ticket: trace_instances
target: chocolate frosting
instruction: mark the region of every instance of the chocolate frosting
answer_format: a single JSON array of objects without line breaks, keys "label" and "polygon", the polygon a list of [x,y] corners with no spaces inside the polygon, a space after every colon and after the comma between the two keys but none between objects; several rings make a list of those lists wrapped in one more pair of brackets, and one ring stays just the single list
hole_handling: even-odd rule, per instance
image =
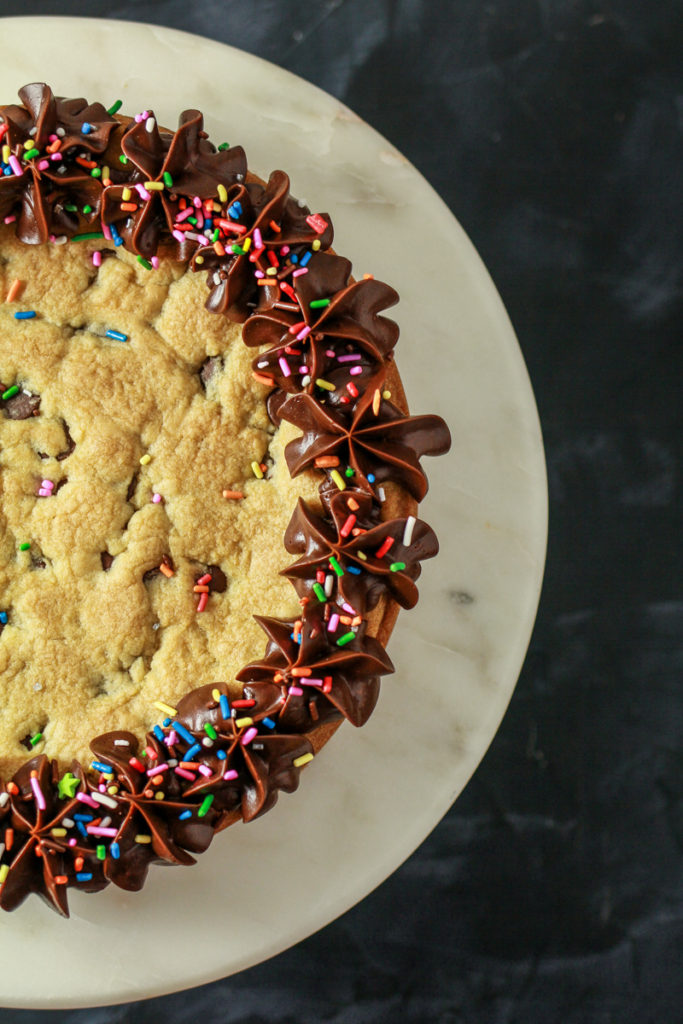
[{"label": "chocolate frosting", "polygon": [[[145,738],[144,747],[133,734],[115,730],[92,739],[93,763],[87,768],[75,762],[66,773],[42,754],[28,760],[0,790],[0,909],[14,910],[32,891],[65,916],[69,887],[95,892],[111,882],[130,891],[143,886],[150,863],[191,864],[219,831],[238,820],[250,821],[298,786],[301,768],[313,757],[315,730],[342,717],[359,727],[376,705],[381,677],[394,668],[379,640],[368,633],[366,615],[382,598],[412,608],[422,559],[435,556],[439,545],[429,525],[414,517],[384,517],[382,481],[391,481],[419,500],[428,488],[419,458],[446,451],[451,441],[445,423],[438,416],[409,416],[391,402],[383,387],[399,328],[381,313],[399,299],[394,289],[369,277],[354,282],[349,261],[328,251],[334,231],[328,214],[314,214],[290,195],[288,175],[275,170],[266,185],[248,177],[243,149],[212,146],[197,110],[183,112],[175,133],[160,129],[151,110],[132,119],[112,117],[99,103],[54,97],[48,86],[39,82],[20,89],[21,105],[0,106],[0,131],[13,159],[2,161],[0,216],[16,221],[17,236],[26,243],[44,242],[58,233],[70,237],[93,223],[144,260],[166,255],[207,273],[207,308],[244,324],[244,343],[266,349],[253,362],[258,379],[271,385],[267,409],[275,422],[285,418],[303,431],[284,451],[292,476],[310,467],[320,470],[320,511],[300,500],[283,540],[297,560],[283,571],[296,587],[302,610],[297,620],[256,617],[268,638],[264,654],[236,674],[241,691],[223,681],[193,689]],[[18,418],[39,414],[40,395],[22,393],[1,403],[4,416]],[[206,566],[214,590],[226,587],[225,573],[217,566]],[[214,370],[210,359],[199,374],[205,386]],[[104,570],[113,557],[102,552]]]}]

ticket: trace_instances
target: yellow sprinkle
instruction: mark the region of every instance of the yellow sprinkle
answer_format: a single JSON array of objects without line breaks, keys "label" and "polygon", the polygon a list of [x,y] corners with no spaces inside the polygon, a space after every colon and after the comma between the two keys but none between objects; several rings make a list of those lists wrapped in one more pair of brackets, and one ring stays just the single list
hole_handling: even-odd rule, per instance
[{"label": "yellow sprinkle", "polygon": [[110,177],[110,168],[107,166],[103,166],[102,169],[102,181],[106,181],[111,178]]},{"label": "yellow sprinkle", "polygon": [[23,143],[24,149],[29,150],[35,147],[35,143],[33,138],[32,137],[28,139]]},{"label": "yellow sprinkle", "polygon": [[8,163],[11,152],[9,145],[3,145],[2,150],[2,159],[4,163]]},{"label": "yellow sprinkle", "polygon": [[144,184],[144,188],[150,191],[162,191],[165,187],[163,182],[151,181],[145,181]]},{"label": "yellow sprinkle", "polygon": [[300,767],[308,763],[313,760],[314,755],[310,752],[302,755],[294,759],[293,762],[294,767]]},{"label": "yellow sprinkle", "polygon": [[237,728],[242,728],[253,724],[253,717],[243,717],[235,720],[235,724]]},{"label": "yellow sprinkle", "polygon": [[344,479],[338,471],[335,469],[331,471],[330,475],[332,479],[335,483],[340,491],[346,490],[346,483]]},{"label": "yellow sprinkle", "polygon": [[165,798],[165,794],[161,791],[157,791],[155,794],[155,799],[158,800],[162,800]]},{"label": "yellow sprinkle", "polygon": [[376,389],[373,396],[372,407],[373,412],[376,417],[379,412],[380,407],[381,395],[379,389]]},{"label": "yellow sprinkle", "polygon": [[266,275],[271,277],[276,275],[278,271],[278,268],[272,266],[266,269]]},{"label": "yellow sprinkle", "polygon": [[151,461],[151,456],[148,452],[141,457],[139,461],[141,465],[146,465],[150,463]]},{"label": "yellow sprinkle", "polygon": [[317,379],[315,383],[319,387],[324,390],[332,392],[336,390],[336,386],[333,384],[323,379]]},{"label": "yellow sprinkle", "polygon": [[213,700],[218,702],[220,699],[221,694],[219,690],[215,687],[212,691],[212,698]]},{"label": "yellow sprinkle", "polygon": [[134,842],[142,844],[147,844],[152,842],[151,835],[139,834],[135,836]]},{"label": "yellow sprinkle", "polygon": [[253,240],[249,237],[243,241],[242,246],[241,246],[244,252],[247,252],[251,246]]},{"label": "yellow sprinkle", "polygon": [[258,462],[254,461],[251,464],[251,469],[255,476],[259,479],[263,479],[264,474]]},{"label": "yellow sprinkle", "polygon": [[176,709],[165,703],[160,701],[154,701],[154,706],[164,714],[170,717],[176,717],[177,713]]},{"label": "yellow sprinkle", "polygon": [[115,785],[110,785],[112,786],[107,787],[107,791],[111,796],[118,794],[119,791],[119,787]]},{"label": "yellow sprinkle", "polygon": [[129,188],[125,187],[122,192],[122,201],[128,202],[131,198],[132,192]]},{"label": "yellow sprinkle", "polygon": [[203,264],[204,260],[204,257],[200,255],[196,255],[195,258],[195,262],[198,264]]},{"label": "yellow sprinkle", "polygon": [[386,390],[382,392],[382,398],[388,401],[391,397],[391,392],[388,390]]},{"label": "yellow sprinkle", "polygon": [[9,865],[3,864],[0,868],[0,886],[4,883],[7,876],[9,872]]},{"label": "yellow sprinkle", "polygon": [[358,551],[355,553],[358,558],[362,560],[367,560],[367,557],[365,553],[361,551]]},{"label": "yellow sprinkle", "polygon": [[56,837],[62,837],[67,834],[67,830],[64,828],[58,828],[56,827],[51,829],[51,834]]},{"label": "yellow sprinkle", "polygon": [[217,191],[218,197],[221,203],[225,203],[227,199],[227,191],[225,187],[222,183],[217,183]]},{"label": "yellow sprinkle", "polygon": [[320,239],[315,239],[312,243],[312,248],[314,251],[318,251],[321,247],[321,243]]}]

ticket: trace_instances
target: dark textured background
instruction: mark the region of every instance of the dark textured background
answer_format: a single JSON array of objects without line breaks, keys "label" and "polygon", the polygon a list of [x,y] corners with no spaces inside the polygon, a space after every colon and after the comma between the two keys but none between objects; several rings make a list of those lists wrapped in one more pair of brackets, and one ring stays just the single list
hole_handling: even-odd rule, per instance
[{"label": "dark textured background", "polygon": [[233,1024],[672,1024],[683,1021],[683,790],[680,683],[683,654],[681,523],[681,376],[680,309],[683,8],[671,0],[200,0],[190,9],[190,0],[2,2],[2,14],[79,14],[150,21],[211,36],[272,60],[341,98],[403,151],[435,186],[464,226],[490,269],[515,325],[535,390],[546,442],[551,504],[549,559],[539,615],[526,664],[502,727],[468,789],[420,850],[374,894],[322,932],[267,963],[217,984],[142,1004],[56,1014],[0,1010],[0,1022],[229,1022]]}]

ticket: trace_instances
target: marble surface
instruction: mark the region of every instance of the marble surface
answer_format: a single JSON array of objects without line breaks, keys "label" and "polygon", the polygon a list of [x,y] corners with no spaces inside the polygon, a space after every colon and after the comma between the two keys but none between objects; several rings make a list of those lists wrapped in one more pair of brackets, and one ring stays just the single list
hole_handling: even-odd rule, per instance
[{"label": "marble surface", "polygon": [[[176,0],[111,0],[105,12],[96,0],[60,0],[60,12],[147,20],[200,32],[269,58],[331,92],[377,128],[424,173],[467,230],[493,276],[517,331],[539,405],[549,469],[550,509],[549,555],[539,611],[528,655],[504,721],[470,784],[428,839],[385,883],[327,928],[264,964],[201,988],[142,1003],[64,1013],[0,1011],[1,1023],[40,1024],[55,1019],[73,1024],[224,1021],[230,1024],[549,1024],[678,1024],[683,1003],[683,806],[680,695],[683,626],[681,524],[680,174],[681,23],[678,6],[634,0],[460,0],[436,4],[427,0],[237,0],[187,5]],[[4,13],[55,13],[53,0],[5,0]]]},{"label": "marble surface", "polygon": [[[192,871],[152,871],[142,894],[124,893],[112,887],[102,896],[72,895],[70,921],[63,921],[35,900],[0,922],[0,956],[6,972],[2,1001],[12,1006],[80,1006],[157,995],[214,979],[256,963],[305,937],[364,897],[409,855],[447,810],[484,754],[506,707],[528,644],[540,590],[546,542],[546,476],[538,419],[524,364],[505,310],[477,254],[441,200],[398,151],[337,101],[283,71],[242,52],[192,36],[146,26],[58,19],[39,22],[7,19],[1,27],[8,54],[0,71],[0,89],[9,99],[22,83],[44,76],[59,94],[102,96],[102,85],[118,73],[123,110],[153,109],[161,124],[174,124],[184,106],[200,107],[212,138],[241,140],[255,169],[268,174],[274,159],[290,173],[293,192],[315,208],[329,210],[337,228],[334,245],[357,266],[393,283],[402,297],[396,313],[402,333],[398,358],[412,410],[442,412],[454,433],[453,452],[431,467],[432,489],[421,510],[442,540],[439,560],[424,569],[418,610],[404,616],[389,649],[397,667],[367,728],[344,728],[303,777],[301,791],[259,822],[221,835]],[[152,965],[135,945],[119,941],[130,931],[169,935],[177,922],[179,902],[203,925],[201,945],[170,944]],[[97,73],[62,56],[55,40],[65,39],[97,56]],[[87,956],[98,934],[112,951],[83,972],[69,972],[71,958]],[[30,60],[12,57],[28,30],[32,39]],[[25,967],[28,958],[40,965],[39,980],[28,986]],[[238,82],[229,111],[221,96],[231,78]],[[405,239],[418,239],[427,259],[416,261]],[[125,48],[130,72],[123,76],[114,56]],[[199,74],[176,71],[180,55]]]}]

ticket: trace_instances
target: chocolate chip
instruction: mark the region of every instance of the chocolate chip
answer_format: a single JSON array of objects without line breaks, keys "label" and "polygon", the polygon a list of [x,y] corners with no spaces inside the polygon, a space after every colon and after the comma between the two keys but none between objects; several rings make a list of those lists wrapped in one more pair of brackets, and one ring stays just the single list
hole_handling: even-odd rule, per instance
[{"label": "chocolate chip", "polygon": [[136,470],[128,486],[126,494],[126,501],[130,502],[136,490],[139,476],[139,472]]},{"label": "chocolate chip", "polygon": [[212,565],[208,566],[206,571],[211,574],[211,579],[208,585],[210,592],[223,593],[227,588],[227,578],[225,574],[220,568],[219,566]]},{"label": "chocolate chip", "polygon": [[147,582],[160,575],[160,571],[158,567],[154,567],[144,572],[143,577],[143,582]]},{"label": "chocolate chip", "polygon": [[62,461],[72,454],[76,446],[74,441],[70,434],[69,428],[66,422],[62,420],[63,429],[67,443],[67,448],[58,454],[57,454],[56,458],[58,461]]},{"label": "chocolate chip", "polygon": [[45,568],[47,564],[44,558],[40,557],[32,558],[32,564],[33,568],[41,569]]},{"label": "chocolate chip", "polygon": [[114,560],[114,556],[105,550],[106,551],[102,551],[100,556],[101,560],[102,567],[104,571],[108,571],[110,568]]},{"label": "chocolate chip", "polygon": [[20,392],[2,403],[3,412],[7,418],[14,420],[23,420],[39,414],[39,408],[41,400],[40,395],[27,393],[21,390]]},{"label": "chocolate chip", "polygon": [[199,374],[202,385],[205,389],[212,378],[219,372],[222,367],[222,360],[220,356],[213,356],[206,359],[202,365]]}]

